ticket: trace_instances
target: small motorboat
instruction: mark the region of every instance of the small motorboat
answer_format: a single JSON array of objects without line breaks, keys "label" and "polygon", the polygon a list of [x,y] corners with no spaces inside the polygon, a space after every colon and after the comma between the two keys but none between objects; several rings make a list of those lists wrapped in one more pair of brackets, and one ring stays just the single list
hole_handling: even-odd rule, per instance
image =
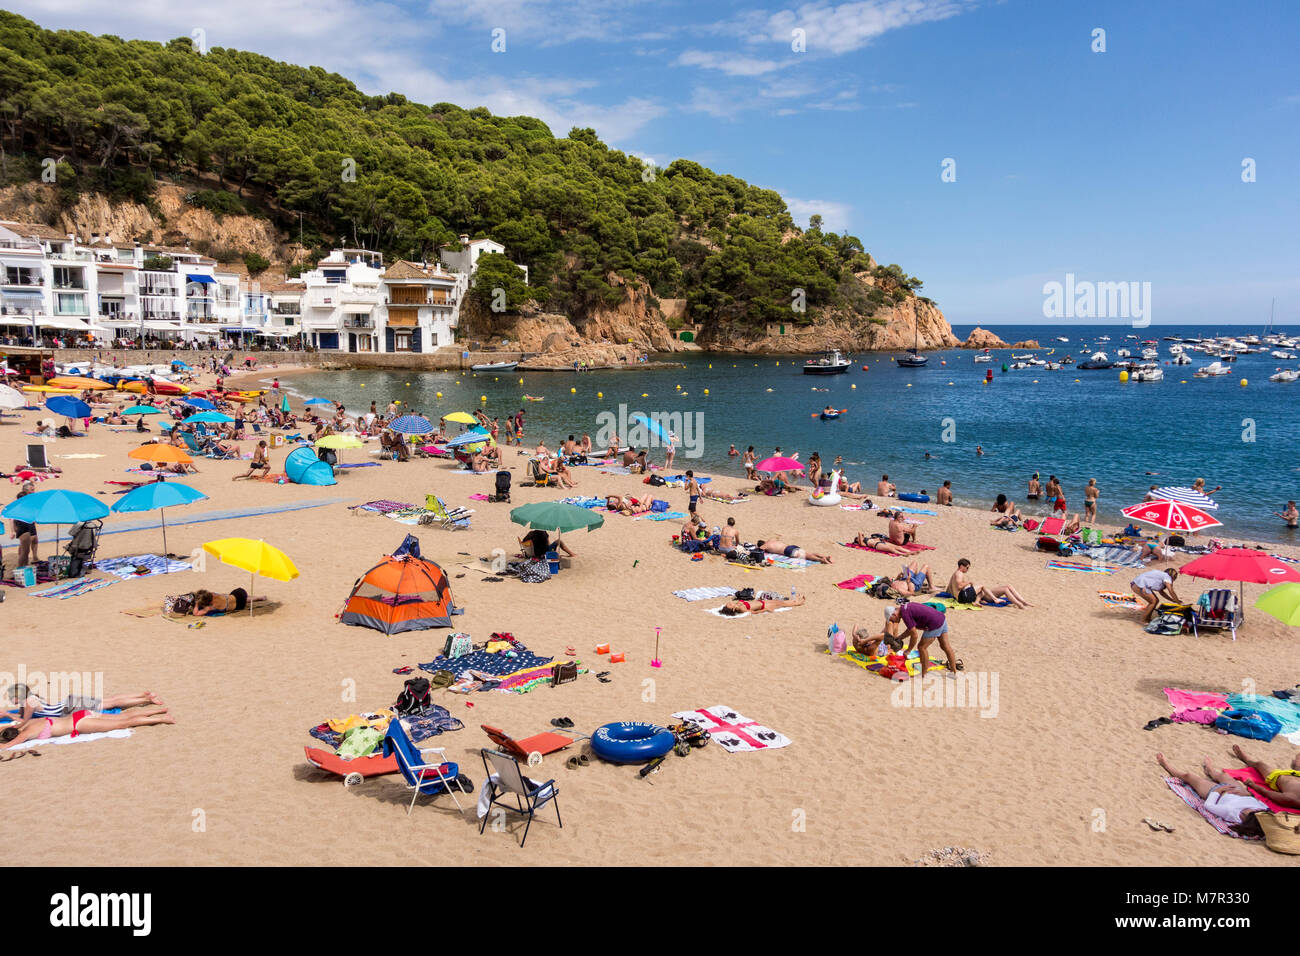
[{"label": "small motorboat", "polygon": [[506,362],[484,363],[471,365],[471,370],[475,372],[510,372],[516,370],[519,364],[518,360],[513,362]]},{"label": "small motorboat", "polygon": [[1105,352],[1096,352],[1087,361],[1079,363],[1076,367],[1082,370],[1101,370],[1110,369],[1114,367],[1108,356]]},{"label": "small motorboat", "polygon": [[1300,379],[1300,371],[1289,369],[1282,369],[1269,377],[1269,382],[1286,383],[1293,383]]},{"label": "small motorboat", "polygon": [[1181,366],[1190,365],[1192,362],[1191,358],[1182,352],[1178,352],[1172,360],[1172,364]]},{"label": "small motorboat", "polygon": [[817,360],[810,359],[803,365],[803,374],[812,375],[830,375],[847,373],[852,363],[843,357],[838,350],[831,350]]},{"label": "small motorboat", "polygon": [[1213,362],[1206,366],[1201,367],[1194,372],[1194,377],[1200,378],[1221,376],[1229,374],[1230,370],[1220,362]]},{"label": "small motorboat", "polygon": [[993,360],[991,356],[988,352],[974,356],[974,363],[989,363]]},{"label": "small motorboat", "polygon": [[1164,375],[1162,370],[1158,365],[1152,364],[1146,364],[1138,367],[1131,372],[1131,380],[1137,382],[1158,382],[1163,381]]}]

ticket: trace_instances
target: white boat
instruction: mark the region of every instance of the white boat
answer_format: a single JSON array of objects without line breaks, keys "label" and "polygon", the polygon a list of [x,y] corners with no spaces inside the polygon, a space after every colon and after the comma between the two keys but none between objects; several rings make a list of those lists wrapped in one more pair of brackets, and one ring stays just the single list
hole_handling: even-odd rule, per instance
[{"label": "white boat", "polygon": [[974,363],[991,363],[992,359],[991,355],[986,352],[986,353],[979,354],[974,357]]},{"label": "white boat", "polygon": [[1181,352],[1176,354],[1172,360],[1172,364],[1181,366],[1190,365],[1192,361],[1190,357],[1183,353]]},{"label": "white boat", "polygon": [[1142,350],[1142,358],[1147,361],[1154,361],[1158,359],[1159,355],[1158,350],[1153,348],[1147,348]]},{"label": "white boat", "polygon": [[471,365],[471,370],[477,372],[507,372],[514,371],[520,362],[510,362],[483,363]]},{"label": "white boat", "polygon": [[1151,364],[1140,366],[1131,373],[1131,380],[1137,382],[1158,382],[1163,381],[1164,375],[1162,370],[1158,365]]},{"label": "white boat", "polygon": [[1293,360],[1297,357],[1293,354],[1282,350],[1275,350],[1270,353],[1272,357],[1284,360]]},{"label": "white boat", "polygon": [[1012,354],[1011,357],[1014,360],[1027,360],[1032,359],[1036,356],[1031,351],[1030,353],[1018,354]]},{"label": "white boat", "polygon": [[1286,383],[1293,383],[1300,379],[1300,371],[1289,369],[1282,369],[1269,377],[1269,382]]},{"label": "white boat", "polygon": [[1229,374],[1231,370],[1220,362],[1214,362],[1195,370],[1194,377],[1200,378],[1220,376]]},{"label": "white boat", "polygon": [[1117,358],[1126,358],[1130,357],[1132,353],[1129,349],[1121,348],[1116,351]]},{"label": "white boat", "polygon": [[1064,343],[1068,343],[1069,339],[1065,337],[1056,337],[1056,341]]}]

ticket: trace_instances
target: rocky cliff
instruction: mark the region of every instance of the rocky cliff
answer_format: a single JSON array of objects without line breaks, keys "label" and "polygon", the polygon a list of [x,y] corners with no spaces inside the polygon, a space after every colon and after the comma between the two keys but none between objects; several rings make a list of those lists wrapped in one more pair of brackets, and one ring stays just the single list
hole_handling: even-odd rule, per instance
[{"label": "rocky cliff", "polygon": [[1001,349],[1010,347],[1007,343],[991,332],[977,326],[968,336],[962,347],[968,349]]},{"label": "rocky cliff", "polygon": [[701,346],[715,350],[806,353],[837,349],[844,351],[898,351],[918,346],[921,350],[962,347],[961,343],[938,308],[920,298],[910,297],[888,308],[881,310],[869,318],[846,311],[825,312],[809,325],[770,326],[761,334],[756,335],[741,329],[710,329],[703,332],[698,340]]}]

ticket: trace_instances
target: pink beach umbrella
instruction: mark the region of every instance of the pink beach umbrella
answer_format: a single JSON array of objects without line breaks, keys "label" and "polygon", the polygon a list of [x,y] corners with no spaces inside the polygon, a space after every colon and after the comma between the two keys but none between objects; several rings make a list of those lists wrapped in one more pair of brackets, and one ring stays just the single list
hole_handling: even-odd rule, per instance
[{"label": "pink beach umbrella", "polygon": [[763,472],[781,472],[790,471],[802,473],[804,469],[804,465],[795,459],[783,457],[772,457],[755,464],[755,470]]}]

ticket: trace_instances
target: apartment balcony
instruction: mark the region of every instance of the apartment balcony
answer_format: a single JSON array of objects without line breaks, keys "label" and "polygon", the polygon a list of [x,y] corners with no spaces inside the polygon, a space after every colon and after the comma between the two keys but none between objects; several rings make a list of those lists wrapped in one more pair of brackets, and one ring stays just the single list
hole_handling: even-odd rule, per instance
[{"label": "apartment balcony", "polygon": [[43,248],[39,242],[33,240],[21,239],[10,240],[5,239],[0,241],[0,251],[9,251],[30,252],[39,254],[43,252]]},{"label": "apartment balcony", "polygon": [[88,287],[82,282],[72,282],[68,281],[60,282],[56,280],[52,285],[52,288],[58,291],[77,292],[83,292],[88,291]]},{"label": "apartment balcony", "polygon": [[179,312],[166,310],[150,310],[146,309],[143,314],[143,321],[150,321],[181,322],[182,316]]},{"label": "apartment balcony", "polygon": [[93,252],[87,251],[76,250],[69,252],[50,252],[48,258],[52,261],[75,262],[94,262]]},{"label": "apartment balcony", "polygon": [[373,330],[375,326],[374,320],[370,318],[353,318],[344,320],[342,327],[345,330]]}]

